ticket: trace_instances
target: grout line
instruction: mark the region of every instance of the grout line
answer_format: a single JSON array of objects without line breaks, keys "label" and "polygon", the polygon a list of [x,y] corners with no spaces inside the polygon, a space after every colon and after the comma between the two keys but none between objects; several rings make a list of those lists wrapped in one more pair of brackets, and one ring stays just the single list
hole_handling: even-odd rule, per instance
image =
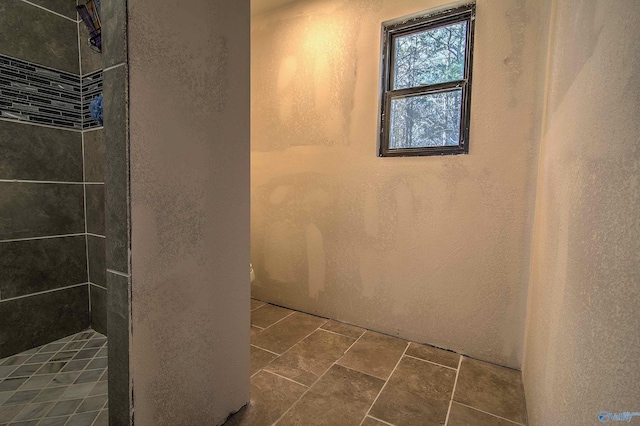
[{"label": "grout line", "polygon": [[252,346],[256,348],[270,353],[279,357],[281,354],[274,352],[264,348],[258,346],[253,344],[249,345]]},{"label": "grout line", "polygon": [[63,238],[77,236],[82,236],[86,234],[82,233],[77,233],[75,234],[68,234],[54,235],[48,236],[34,237],[24,238],[14,239],[0,240],[0,243],[11,242],[15,242],[28,241],[46,239],[59,238]]},{"label": "grout line", "polygon": [[89,284],[89,285],[97,287],[104,290],[107,290],[107,287],[90,281]]},{"label": "grout line", "polygon": [[[334,334],[339,336],[348,338],[352,339],[356,339],[356,338],[339,333],[319,327],[318,330],[329,333]],[[364,333],[365,332],[361,333],[364,334]]]},{"label": "grout line", "polygon": [[288,314],[284,317],[270,325],[262,329],[265,330],[271,327],[287,318],[295,313],[297,311],[292,311],[292,312]]},{"label": "grout line", "polygon": [[0,117],[0,121],[4,121],[23,124],[36,126],[50,128],[60,130],[66,130],[76,132],[82,132],[82,129],[72,128],[63,127],[50,125],[28,121],[15,119],[11,119],[4,117]]},{"label": "grout line", "polygon": [[100,238],[107,238],[103,235],[95,234],[88,232],[87,231],[87,235]]},{"label": "grout line", "polygon": [[491,413],[463,403],[456,401],[454,403],[464,406],[491,416],[494,417],[501,419],[513,424],[521,426],[525,426],[524,424],[516,422],[500,416]]},{"label": "grout line", "polygon": [[50,293],[62,290],[78,287],[80,286],[89,284],[90,283],[87,282],[83,283],[67,286],[49,290],[33,293],[26,295],[9,298],[0,300],[0,303],[21,299],[29,297],[34,296]]},{"label": "grout line", "polygon": [[364,417],[367,418],[365,417],[369,417],[381,423],[391,426],[396,426],[392,424],[376,417],[369,415],[368,415]]},{"label": "grout line", "polygon": [[460,356],[458,367],[454,383],[454,387],[453,387],[450,401],[445,420],[445,422],[444,426],[447,426],[449,419],[452,405],[456,388],[459,375],[460,371],[461,364],[464,356]]},{"label": "grout line", "polygon": [[384,384],[378,393],[376,397],[370,406],[366,414],[360,424],[360,426],[363,424],[367,416],[370,416],[370,412],[371,410],[386,387],[391,377],[392,377],[403,358],[410,345],[411,342],[407,341],[406,346],[402,354],[398,360],[392,371],[389,375]]},{"label": "grout line", "polygon": [[109,71],[122,66],[124,66],[127,64],[124,62],[102,69],[103,73],[106,71]]},{"label": "grout line", "polygon": [[302,386],[306,388],[309,388],[309,386],[296,381],[281,375],[268,370],[265,370],[263,369],[265,373],[271,374],[289,381]]},{"label": "grout line", "polygon": [[405,354],[404,356],[410,358],[411,358],[428,363],[456,371],[458,370],[455,368],[444,365],[431,361],[420,358],[413,356]]},{"label": "grout line", "polygon": [[108,268],[105,270],[109,273],[110,273],[124,277],[129,278],[131,277],[128,274],[117,271]]},{"label": "grout line", "polygon": [[78,21],[69,17],[44,7],[31,2],[27,0],[22,0],[23,2],[31,5],[51,13],[58,16],[66,19],[72,22],[77,23]]},{"label": "grout line", "polygon": [[266,305],[266,304],[263,303],[263,304],[255,308],[249,310],[252,312]]},{"label": "grout line", "polygon": [[86,183],[82,181],[78,182],[58,181],[46,181],[32,180],[10,179],[0,179],[0,182],[9,183],[22,183],[45,184],[58,184],[79,185],[83,185]]},{"label": "grout line", "polygon": [[[85,151],[85,146],[84,133],[81,132],[82,161],[83,187],[83,197],[84,219],[85,243],[86,262],[87,278],[87,282],[91,283],[90,274],[89,249],[88,237],[87,232],[88,232],[87,221],[87,205],[86,176]],[[89,323],[91,325],[92,320],[91,285],[88,285],[88,301]],[[79,53],[79,66],[81,72],[81,67],[80,50]],[[80,92],[82,99],[82,86]],[[79,43],[79,34],[78,36],[78,45]]]},{"label": "grout line", "polygon": [[[293,404],[271,425],[275,426],[292,408],[296,406],[298,402],[302,399],[313,386],[324,377],[327,372],[336,365],[337,361],[343,357],[341,356],[338,360],[334,361],[329,368],[328,368],[319,376],[317,380],[313,382]],[[362,335],[352,343],[343,354],[348,352],[360,339]]]},{"label": "grout line", "polygon": [[265,329],[263,328],[255,325],[251,325],[251,327],[257,328],[261,330],[261,331]]},{"label": "grout line", "polygon": [[91,128],[83,129],[82,128],[82,132],[88,132],[96,130],[104,130],[104,126],[102,125],[94,127]]},{"label": "grout line", "polygon": [[[282,356],[291,350],[309,337],[321,328],[319,326],[316,328],[308,334],[303,338],[298,341],[293,345],[286,350],[281,354],[280,353],[279,357]],[[263,369],[267,367],[268,367],[268,363],[267,365]],[[324,324],[325,323],[321,324],[324,325]]]},{"label": "grout line", "polygon": [[373,374],[363,372],[352,367],[351,367],[336,363],[338,366],[357,373],[362,374],[369,377],[374,378],[378,380],[381,380],[386,382],[386,380],[376,376],[371,375]]}]

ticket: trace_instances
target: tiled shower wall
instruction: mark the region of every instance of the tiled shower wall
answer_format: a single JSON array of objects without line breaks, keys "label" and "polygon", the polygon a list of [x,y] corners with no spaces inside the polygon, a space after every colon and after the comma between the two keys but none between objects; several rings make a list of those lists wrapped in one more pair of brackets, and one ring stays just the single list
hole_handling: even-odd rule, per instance
[{"label": "tiled shower wall", "polygon": [[[29,122],[9,121],[5,115],[0,123],[0,286],[0,358],[71,334],[93,325],[99,331],[106,333],[106,298],[104,262],[104,146],[101,127],[82,133],[82,111],[81,98],[66,97],[79,106],[78,120],[67,117],[67,122],[44,126],[29,118]],[[88,65],[86,74],[81,72],[78,48],[78,24],[75,11],[75,1],[40,2],[48,9],[19,0],[0,0],[0,55],[17,60],[3,62],[3,70],[0,74],[0,109],[7,111],[8,98],[40,119],[56,112],[77,110],[63,99],[54,104],[55,91],[43,91],[44,97],[25,95],[42,90],[47,81],[38,79],[36,72],[53,82],[57,73],[67,77],[67,82],[59,79],[61,90],[74,93],[74,74],[80,86],[80,76],[101,77],[100,66],[94,55],[81,62]],[[15,82],[23,77],[21,84],[9,88],[7,82]],[[95,127],[98,123],[86,123],[88,127]]]}]

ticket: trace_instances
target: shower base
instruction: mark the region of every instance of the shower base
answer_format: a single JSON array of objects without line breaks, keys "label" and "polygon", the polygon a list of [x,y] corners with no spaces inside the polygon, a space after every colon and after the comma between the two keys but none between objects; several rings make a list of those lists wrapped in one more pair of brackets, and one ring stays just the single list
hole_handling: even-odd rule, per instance
[{"label": "shower base", "polygon": [[7,358],[0,359],[0,425],[25,426],[79,426],[108,425],[107,337],[92,330],[88,330]]}]

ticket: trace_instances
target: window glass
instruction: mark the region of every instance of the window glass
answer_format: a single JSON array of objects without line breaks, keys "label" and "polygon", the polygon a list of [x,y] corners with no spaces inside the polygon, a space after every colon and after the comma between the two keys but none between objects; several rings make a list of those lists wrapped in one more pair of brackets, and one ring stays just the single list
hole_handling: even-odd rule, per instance
[{"label": "window glass", "polygon": [[393,90],[460,80],[464,79],[465,51],[467,28],[467,22],[459,22],[454,24],[416,33],[394,37],[394,44],[393,59],[394,63]]},{"label": "window glass", "polygon": [[462,90],[449,91],[391,99],[391,107],[389,149],[415,148],[449,146],[458,146],[460,139],[460,129]]}]

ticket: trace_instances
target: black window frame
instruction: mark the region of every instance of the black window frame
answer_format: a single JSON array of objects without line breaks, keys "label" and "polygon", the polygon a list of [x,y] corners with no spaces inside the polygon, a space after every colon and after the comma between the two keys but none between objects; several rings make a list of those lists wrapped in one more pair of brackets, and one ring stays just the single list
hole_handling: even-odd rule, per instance
[{"label": "black window frame", "polygon": [[[404,19],[392,24],[382,26],[382,67],[379,133],[379,157],[447,155],[469,154],[469,134],[474,33],[476,10],[475,2],[466,5],[434,13],[429,13],[410,19]],[[397,37],[430,30],[461,22],[467,22],[464,75],[462,80],[392,90],[394,66],[394,39]],[[462,89],[460,129],[459,146],[447,146],[389,149],[391,100],[413,96],[452,91]]]}]

